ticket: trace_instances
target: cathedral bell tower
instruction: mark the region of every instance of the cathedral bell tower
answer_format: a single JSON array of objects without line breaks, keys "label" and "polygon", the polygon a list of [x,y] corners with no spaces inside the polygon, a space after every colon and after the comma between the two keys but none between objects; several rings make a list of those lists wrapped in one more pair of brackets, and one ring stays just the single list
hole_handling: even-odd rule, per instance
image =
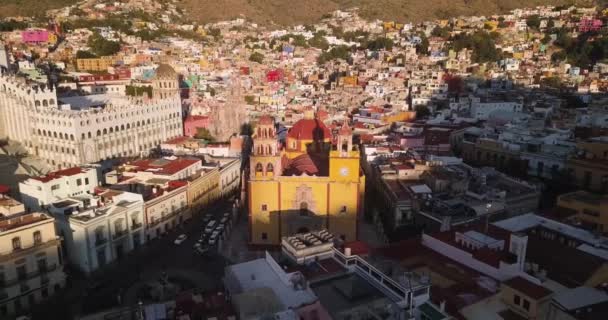
[{"label": "cathedral bell tower", "polygon": [[353,145],[353,134],[352,130],[348,124],[348,120],[345,120],[337,135],[335,138],[335,146],[330,153],[330,178],[333,180],[337,180],[347,182],[351,182],[358,181],[359,177],[359,154]]},{"label": "cathedral bell tower", "polygon": [[251,167],[251,178],[259,178],[264,177],[271,178],[280,173],[280,161],[276,137],[276,131],[274,121],[270,116],[264,115],[259,120],[257,127],[254,132],[253,143],[253,152],[250,163]]},{"label": "cathedral bell tower", "polygon": [[353,151],[353,141],[352,131],[348,124],[348,120],[345,120],[343,124],[338,133],[337,142],[337,151],[339,151],[341,156],[348,156],[349,152]]}]

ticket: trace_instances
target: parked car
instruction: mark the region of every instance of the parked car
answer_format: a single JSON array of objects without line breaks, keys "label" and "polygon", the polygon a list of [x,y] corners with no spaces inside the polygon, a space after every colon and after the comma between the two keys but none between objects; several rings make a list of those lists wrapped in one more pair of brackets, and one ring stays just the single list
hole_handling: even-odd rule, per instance
[{"label": "parked car", "polygon": [[200,246],[196,248],[195,247],[195,252],[200,255],[203,255],[208,252],[209,248],[206,246]]},{"label": "parked car", "polygon": [[219,236],[219,232],[218,231],[214,231],[211,235],[208,241],[208,244],[211,245],[216,245]]},{"label": "parked car", "polygon": [[187,238],[188,237],[184,234],[182,234],[178,236],[174,242],[174,244],[179,245],[184,242]]},{"label": "parked car", "polygon": [[215,231],[217,231],[220,235],[224,232],[225,228],[225,224],[223,223],[221,223],[216,227]]},{"label": "parked car", "polygon": [[213,220],[213,215],[211,214],[205,214],[202,221],[202,225],[205,226],[207,225],[209,221]]},{"label": "parked car", "polygon": [[205,228],[204,232],[206,233],[210,233],[214,230],[217,223],[216,219],[209,221]]}]

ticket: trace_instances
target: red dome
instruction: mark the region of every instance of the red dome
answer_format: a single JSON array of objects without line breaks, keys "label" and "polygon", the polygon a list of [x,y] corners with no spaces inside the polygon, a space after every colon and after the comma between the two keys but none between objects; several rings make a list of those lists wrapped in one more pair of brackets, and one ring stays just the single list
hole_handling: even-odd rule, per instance
[{"label": "red dome", "polygon": [[302,119],[297,122],[294,125],[288,132],[288,137],[291,138],[301,140],[311,140],[318,141],[329,140],[332,136],[330,131],[323,122],[317,119]]},{"label": "red dome", "polygon": [[310,175],[315,174],[317,174],[319,171],[317,167],[311,158],[308,154],[303,154],[296,157],[290,161],[289,166],[294,169],[301,173],[306,173]]}]

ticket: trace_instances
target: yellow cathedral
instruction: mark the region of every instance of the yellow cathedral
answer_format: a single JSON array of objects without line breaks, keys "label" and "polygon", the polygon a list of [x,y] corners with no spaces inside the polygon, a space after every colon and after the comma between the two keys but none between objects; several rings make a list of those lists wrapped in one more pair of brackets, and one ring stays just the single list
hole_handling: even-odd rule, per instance
[{"label": "yellow cathedral", "polygon": [[285,141],[280,143],[277,138],[274,120],[268,116],[261,117],[255,130],[253,138],[253,150],[250,159],[250,175],[248,183],[250,244],[269,245],[277,245],[281,243],[281,238],[298,233],[326,229],[336,237],[348,242],[358,239],[358,222],[362,214],[365,186],[365,178],[360,167],[360,153],[353,145],[352,131],[346,122],[335,135],[318,119],[313,116],[312,112],[307,112],[304,118],[295,123],[288,132]]}]

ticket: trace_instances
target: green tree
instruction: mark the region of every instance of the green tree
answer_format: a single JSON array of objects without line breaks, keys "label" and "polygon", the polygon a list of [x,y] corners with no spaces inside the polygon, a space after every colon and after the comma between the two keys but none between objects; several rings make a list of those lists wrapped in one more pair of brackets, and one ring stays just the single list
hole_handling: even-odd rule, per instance
[{"label": "green tree", "polygon": [[221,38],[221,30],[217,28],[211,28],[208,30],[208,34],[217,40]]},{"label": "green tree", "polygon": [[127,85],[125,88],[125,92],[127,96],[140,96],[147,95],[150,99],[152,96],[152,87],[150,86],[135,86]]},{"label": "green tree", "polygon": [[249,105],[254,105],[256,102],[255,96],[248,95],[244,97],[245,102]]},{"label": "green tree", "polygon": [[432,36],[446,38],[450,36],[450,31],[448,27],[443,27],[437,26],[432,30],[431,34]]},{"label": "green tree", "polygon": [[554,52],[551,56],[551,58],[552,62],[557,63],[566,60],[567,56],[566,52],[562,50],[560,51]]},{"label": "green tree", "polygon": [[328,51],[324,52],[319,56],[317,61],[319,64],[323,64],[329,61],[340,59],[344,60],[348,62],[351,60],[350,52],[350,48],[347,46],[341,45],[343,46],[337,46],[332,48]]},{"label": "green tree", "polygon": [[425,106],[417,106],[415,107],[416,117],[419,118],[425,118],[429,116],[430,114],[430,110]]},{"label": "green tree", "polygon": [[286,34],[279,39],[286,42],[289,42],[295,46],[304,47],[308,47],[308,43],[303,35],[295,34]]},{"label": "green tree", "polygon": [[253,52],[249,57],[249,60],[254,62],[261,63],[259,64],[263,63],[264,57],[264,55],[263,54],[256,51],[257,52]]},{"label": "green tree", "polygon": [[419,36],[421,38],[421,42],[420,43],[416,45],[417,52],[419,53],[426,54],[428,53],[429,43],[428,39],[425,35],[421,33]]},{"label": "green tree", "polygon": [[97,58],[98,57],[94,54],[88,51],[84,50],[78,50],[76,54],[76,58],[79,59]]},{"label": "green tree", "polygon": [[496,47],[496,40],[499,35],[492,33],[488,33],[484,31],[478,31],[472,34],[460,34],[453,39],[451,46],[455,51],[461,51],[464,47],[473,51],[473,55],[472,57],[473,61],[481,63],[495,61],[501,58],[501,52]]},{"label": "green tree", "polygon": [[113,55],[120,51],[121,46],[119,42],[113,41],[108,40],[104,38],[98,33],[95,33],[89,37],[87,44],[90,48],[93,53],[98,56],[106,56]]},{"label": "green tree", "polygon": [[387,50],[391,50],[394,44],[392,40],[384,37],[380,37],[368,42],[364,45],[364,49],[371,50],[379,50],[383,49]]},{"label": "green tree", "polygon": [[216,141],[216,140],[207,128],[197,128],[197,133],[195,134],[195,138],[198,139],[203,139],[207,141],[212,142]]},{"label": "green tree", "polygon": [[16,30],[25,29],[28,27],[28,23],[11,19],[11,20],[0,21],[0,31],[3,32],[8,32]]},{"label": "green tree", "polygon": [[324,36],[318,33],[313,36],[313,38],[309,39],[308,44],[313,47],[323,50],[327,50],[329,47],[329,45],[327,41]]},{"label": "green tree", "polygon": [[540,26],[540,19],[539,15],[531,15],[526,19],[526,23],[528,27],[534,29],[538,30]]}]

